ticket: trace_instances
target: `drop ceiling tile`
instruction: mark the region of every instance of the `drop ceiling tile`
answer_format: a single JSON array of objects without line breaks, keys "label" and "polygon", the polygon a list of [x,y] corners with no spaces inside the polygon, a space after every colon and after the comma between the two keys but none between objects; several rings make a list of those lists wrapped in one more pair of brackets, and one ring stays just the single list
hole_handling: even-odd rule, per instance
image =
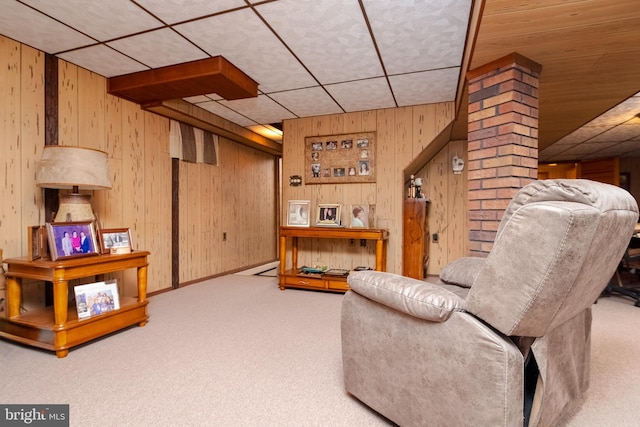
[{"label": "drop ceiling tile", "polygon": [[247,117],[244,116],[215,101],[205,102],[196,105],[212,113],[224,118],[241,126],[248,126],[255,125],[256,122]]},{"label": "drop ceiling tile", "polygon": [[208,102],[214,100],[219,100],[223,99],[222,97],[216,94],[210,94],[206,95],[201,95],[182,98],[187,102],[195,104],[203,102]]},{"label": "drop ceiling tile", "polygon": [[390,83],[397,102],[399,106],[404,106],[452,101],[455,99],[460,68],[456,67],[454,68],[399,75],[389,77]]},{"label": "drop ceiling tile", "polygon": [[640,124],[622,124],[604,132],[596,136],[589,141],[592,142],[602,142],[611,141],[620,142],[636,138],[640,136]]},{"label": "drop ceiling tile", "polygon": [[[255,7],[258,11],[318,80],[324,84],[381,76],[383,71],[358,3],[354,0],[282,0],[269,3]],[[292,14],[297,18],[291,19]]]},{"label": "drop ceiling tile", "polygon": [[260,95],[254,98],[249,98],[230,101],[224,100],[220,101],[221,104],[250,118],[259,124],[272,123],[280,122],[284,119],[295,118],[296,116],[265,95]]},{"label": "drop ceiling tile", "polygon": [[334,98],[346,112],[350,112],[395,107],[395,103],[392,95],[385,78],[376,78],[350,82],[342,83],[331,85],[327,85],[326,88]]},{"label": "drop ceiling tile", "polygon": [[593,126],[589,125],[578,129],[557,141],[554,145],[560,144],[561,145],[567,144],[572,145],[588,140],[607,130],[609,128],[605,125]]},{"label": "drop ceiling tile", "polygon": [[213,1],[209,0],[138,0],[136,2],[167,24],[172,24],[224,11],[230,9],[247,6],[243,0],[217,0]]},{"label": "drop ceiling tile", "polygon": [[461,63],[472,0],[442,0],[430,1],[398,0],[392,1],[362,0],[386,69],[389,74],[396,74],[455,66]]},{"label": "drop ceiling tile", "polygon": [[105,77],[110,77],[118,75],[141,71],[148,69],[147,67],[108,47],[103,45],[97,45],[72,51],[58,55],[60,58],[97,73]]},{"label": "drop ceiling tile", "polygon": [[112,0],[106,1],[84,0],[66,0],[62,1],[40,0],[22,0],[26,3],[94,38],[100,41],[104,41],[133,33],[160,27],[162,23],[129,0]]},{"label": "drop ceiling tile", "polygon": [[95,43],[92,39],[18,2],[12,1],[3,3],[0,15],[0,33],[9,35],[13,39],[51,54]]},{"label": "drop ceiling tile", "polygon": [[[321,87],[315,87],[295,90],[270,94],[270,97],[300,117],[315,116],[329,114],[335,114],[344,112],[336,103]],[[313,103],[308,101],[313,99]]]},{"label": "drop ceiling tile", "polygon": [[266,93],[312,86],[317,84],[310,75],[254,13],[247,8],[233,12],[175,26],[176,30],[193,41],[212,56],[221,55],[232,63],[259,84],[259,90]]},{"label": "drop ceiling tile", "polygon": [[[152,68],[157,68],[169,65],[182,63],[210,57],[205,52],[199,49],[171,29],[165,28],[158,30],[149,32],[117,40],[107,43],[108,45],[130,57]],[[158,46],[162,46],[162,49],[157,49]]]},{"label": "drop ceiling tile", "polygon": [[600,116],[588,123],[588,126],[602,125],[605,126],[614,126],[633,119],[640,111],[640,96],[636,95],[619,104]]}]

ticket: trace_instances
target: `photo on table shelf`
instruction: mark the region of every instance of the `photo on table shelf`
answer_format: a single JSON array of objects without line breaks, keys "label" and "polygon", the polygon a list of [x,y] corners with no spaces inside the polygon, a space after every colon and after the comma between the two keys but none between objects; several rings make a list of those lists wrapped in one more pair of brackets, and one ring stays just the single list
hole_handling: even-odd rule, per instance
[{"label": "photo on table shelf", "polygon": [[132,249],[132,240],[129,228],[118,228],[116,229],[104,229],[100,230],[100,237],[101,251],[103,254],[114,253],[129,253]]},{"label": "photo on table shelf", "polygon": [[369,204],[358,204],[356,205],[351,205],[349,212],[350,217],[349,224],[349,228],[369,228]]},{"label": "photo on table shelf", "polygon": [[93,221],[84,221],[80,222],[46,223],[47,233],[51,258],[54,262],[59,259],[94,255],[98,255],[98,249],[94,225]]},{"label": "photo on table shelf", "polygon": [[310,200],[290,200],[288,203],[287,226],[304,227],[309,227],[311,214],[310,213]]},{"label": "photo on table shelf", "polygon": [[316,226],[340,226],[340,204],[319,204],[317,209]]},{"label": "photo on table shelf", "polygon": [[42,226],[38,225],[39,226],[28,226],[28,254],[27,256],[29,261],[33,261],[42,257]]}]

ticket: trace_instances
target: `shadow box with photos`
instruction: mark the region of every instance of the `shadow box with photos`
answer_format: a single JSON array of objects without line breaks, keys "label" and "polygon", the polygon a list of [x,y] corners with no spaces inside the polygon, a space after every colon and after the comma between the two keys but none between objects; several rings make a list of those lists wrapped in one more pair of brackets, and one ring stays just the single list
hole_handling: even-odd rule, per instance
[{"label": "shadow box with photos", "polygon": [[47,223],[46,226],[50,255],[52,262],[61,259],[95,255],[99,255],[99,249],[97,245],[94,223],[91,221],[85,221],[81,222]]},{"label": "shadow box with photos", "polygon": [[343,183],[369,183],[376,182],[375,154],[376,132],[364,132],[360,133],[309,137],[305,138],[305,168],[306,184]]}]

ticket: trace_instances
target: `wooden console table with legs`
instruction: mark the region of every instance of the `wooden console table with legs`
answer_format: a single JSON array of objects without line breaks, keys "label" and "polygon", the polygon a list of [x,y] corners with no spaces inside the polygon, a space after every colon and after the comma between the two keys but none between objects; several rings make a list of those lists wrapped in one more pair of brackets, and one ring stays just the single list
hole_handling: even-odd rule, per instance
[{"label": "wooden console table with legs", "polygon": [[[287,287],[294,288],[320,290],[335,292],[346,292],[349,288],[345,277],[340,277],[324,275],[318,278],[314,277],[303,277],[299,276],[300,271],[297,264],[298,260],[298,238],[312,238],[358,240],[376,240],[375,263],[375,271],[386,271],[388,230],[384,229],[372,229],[317,227],[284,227],[280,228],[280,259],[279,286],[282,291]],[[287,237],[291,237],[292,268],[288,271],[286,267]]]},{"label": "wooden console table with legs", "polygon": [[[0,317],[0,336],[10,340],[56,352],[58,358],[66,357],[70,348],[135,324],[143,327],[148,321],[146,292],[147,286],[147,251],[134,251],[128,254],[115,255],[109,254],[104,255],[70,258],[54,261],[43,259],[29,261],[25,258],[6,259],[2,261],[7,264],[6,281],[6,301],[8,309],[7,317]],[[78,320],[75,304],[70,307],[68,299],[70,280],[105,274],[137,267],[137,282],[138,294],[137,298],[119,297],[120,309],[82,320]],[[20,313],[23,279],[49,281],[53,283],[53,307]]]}]

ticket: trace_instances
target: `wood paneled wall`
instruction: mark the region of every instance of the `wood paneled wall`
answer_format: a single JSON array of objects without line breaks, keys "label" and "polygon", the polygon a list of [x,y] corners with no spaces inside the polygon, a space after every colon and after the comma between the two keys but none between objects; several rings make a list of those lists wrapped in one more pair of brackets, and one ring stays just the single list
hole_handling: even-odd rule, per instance
[{"label": "wood paneled wall", "polygon": [[[415,175],[423,180],[423,191],[431,201],[428,214],[429,243],[427,243],[429,251],[429,261],[426,271],[427,275],[437,275],[448,262],[468,255],[467,194],[467,141],[450,141],[431,161]],[[453,174],[452,167],[452,160],[456,155],[465,161],[465,167],[461,174]],[[437,242],[433,237],[434,233],[438,235]]]},{"label": "wood paneled wall", "polygon": [[[290,120],[284,121],[283,160],[283,204],[285,213],[288,200],[310,200],[312,207],[312,224],[316,215],[315,211],[319,203],[341,203],[343,207],[342,222],[347,220],[346,209],[352,204],[376,204],[376,227],[390,230],[387,271],[402,274],[402,200],[406,195],[403,170],[454,118],[453,102],[435,104],[389,109],[385,109]],[[288,185],[289,175],[305,175],[305,137],[311,136],[334,135],[358,132],[376,132],[376,183],[323,184],[292,187]],[[301,239],[299,243],[299,256],[298,265],[325,265],[335,268],[351,268],[361,265],[374,266],[374,243],[369,241],[364,249],[357,242],[352,246],[347,242],[320,239],[316,240]],[[430,212],[443,208],[432,204]],[[284,213],[281,218],[281,224],[287,224]]]},{"label": "wood paneled wall", "polygon": [[[92,203],[103,228],[130,227],[134,248],[149,250],[148,293],[171,288],[171,200],[172,170],[169,149],[169,119],[140,109],[137,105],[106,93],[106,78],[59,60],[58,78],[59,104],[59,144],[94,148],[108,152],[113,189],[93,192]],[[277,158],[229,141],[220,143],[220,166],[182,163],[180,173],[180,248],[180,281],[195,281],[217,274],[276,259]],[[44,54],[0,35],[0,165],[2,169],[0,191],[0,245],[6,258],[27,255],[27,226],[45,223],[42,190],[34,185],[36,169],[44,144]],[[134,270],[115,274],[127,284],[123,295],[136,295]],[[227,242],[222,241],[222,231],[227,231]]]}]

